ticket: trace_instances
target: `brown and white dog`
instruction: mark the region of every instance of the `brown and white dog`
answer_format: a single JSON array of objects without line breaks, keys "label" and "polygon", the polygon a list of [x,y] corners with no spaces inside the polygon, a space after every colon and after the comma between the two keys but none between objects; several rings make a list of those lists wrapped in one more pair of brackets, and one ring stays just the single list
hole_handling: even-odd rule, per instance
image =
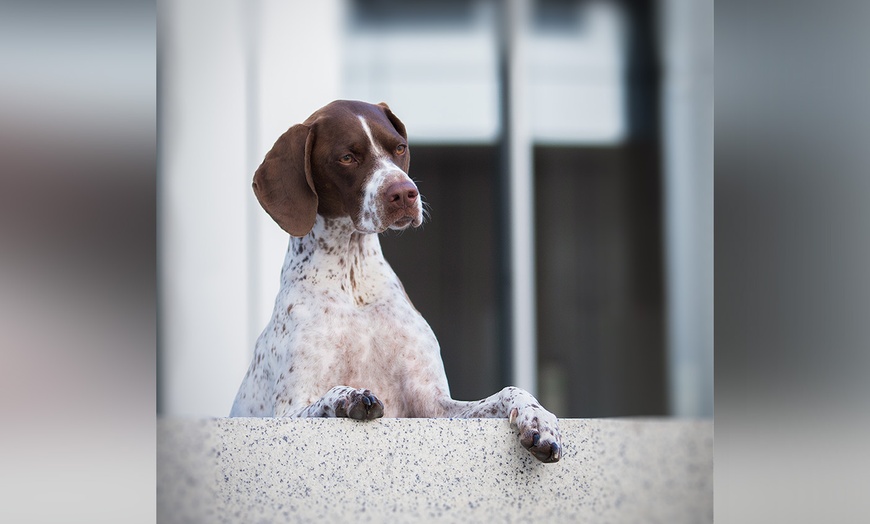
[{"label": "brown and white dog", "polygon": [[407,174],[410,156],[405,127],[384,103],[375,105],[354,101],[335,101],[315,112],[304,123],[293,126],[278,139],[254,175],[253,190],[264,209],[291,237],[272,318],[255,345],[254,357],[232,407],[231,416],[346,417],[361,420],[390,417],[508,418],[519,434],[520,443],[542,462],[558,462],[562,453],[557,417],[541,407],[532,394],[511,386],[481,401],[458,401],[451,398],[438,343],[430,327],[410,301],[402,285],[382,255],[378,234],[388,229],[400,230],[423,223],[423,207],[418,190]]}]

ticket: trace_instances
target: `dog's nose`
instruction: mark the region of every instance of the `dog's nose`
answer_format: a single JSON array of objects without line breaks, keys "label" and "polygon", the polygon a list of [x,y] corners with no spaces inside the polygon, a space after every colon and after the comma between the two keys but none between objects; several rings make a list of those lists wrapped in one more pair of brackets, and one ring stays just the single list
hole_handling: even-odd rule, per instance
[{"label": "dog's nose", "polygon": [[414,205],[419,194],[418,189],[414,183],[407,179],[391,184],[387,189],[384,198],[387,205],[396,208],[405,208]]}]

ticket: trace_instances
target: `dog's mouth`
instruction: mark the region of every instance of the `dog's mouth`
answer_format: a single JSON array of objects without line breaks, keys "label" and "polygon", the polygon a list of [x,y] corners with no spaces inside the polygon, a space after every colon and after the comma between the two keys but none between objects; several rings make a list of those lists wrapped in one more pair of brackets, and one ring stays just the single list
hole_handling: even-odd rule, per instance
[{"label": "dog's mouth", "polygon": [[370,234],[374,234],[383,233],[389,230],[398,231],[402,231],[411,227],[419,227],[422,223],[422,219],[416,215],[401,214],[401,215],[389,218],[372,228],[363,223],[354,223],[355,228],[358,232]]},{"label": "dog's mouth", "polygon": [[412,227],[418,227],[422,224],[422,219],[418,210],[414,208],[404,209],[402,213],[393,220],[389,222],[387,229],[398,230],[403,230]]},{"label": "dog's mouth", "polygon": [[413,225],[415,227],[419,225],[419,223],[415,223],[414,217],[408,216],[403,216],[394,221],[388,228],[394,230],[403,230]]}]

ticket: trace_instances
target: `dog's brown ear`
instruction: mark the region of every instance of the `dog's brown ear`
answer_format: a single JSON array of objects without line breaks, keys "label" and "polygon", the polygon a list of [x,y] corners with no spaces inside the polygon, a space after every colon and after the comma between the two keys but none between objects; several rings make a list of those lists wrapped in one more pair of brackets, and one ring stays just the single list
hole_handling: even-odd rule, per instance
[{"label": "dog's brown ear", "polygon": [[[383,108],[388,119],[396,130],[407,141],[407,134],[405,126],[399,118],[395,116],[389,107],[385,102],[381,102],[377,105]],[[403,158],[401,167],[406,173],[409,171],[410,163],[410,151],[407,151]]]},{"label": "dog's brown ear", "polygon": [[403,138],[407,139],[406,129],[404,125],[399,118],[394,115],[388,105],[384,102],[377,103],[377,105],[383,108],[385,112],[387,117],[394,127],[399,133]]},{"label": "dog's brown ear", "polygon": [[299,124],[292,127],[277,140],[254,175],[253,190],[260,204],[279,226],[293,236],[300,237],[306,235],[312,228],[315,222],[318,204],[318,199],[313,183],[311,169],[311,152],[314,133],[307,125]]}]

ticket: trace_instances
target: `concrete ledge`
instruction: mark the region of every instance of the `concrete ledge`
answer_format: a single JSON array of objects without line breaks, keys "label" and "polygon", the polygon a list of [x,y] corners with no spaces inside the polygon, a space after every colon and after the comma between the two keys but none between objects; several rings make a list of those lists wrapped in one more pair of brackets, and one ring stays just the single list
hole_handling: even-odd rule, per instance
[{"label": "concrete ledge", "polygon": [[560,421],[565,451],[560,463],[542,465],[521,448],[506,420],[386,419],[365,423],[344,419],[238,419],[158,420],[157,499],[158,522],[434,522],[635,522],[696,523],[713,521],[713,421],[694,421],[614,419],[565,419]]}]

